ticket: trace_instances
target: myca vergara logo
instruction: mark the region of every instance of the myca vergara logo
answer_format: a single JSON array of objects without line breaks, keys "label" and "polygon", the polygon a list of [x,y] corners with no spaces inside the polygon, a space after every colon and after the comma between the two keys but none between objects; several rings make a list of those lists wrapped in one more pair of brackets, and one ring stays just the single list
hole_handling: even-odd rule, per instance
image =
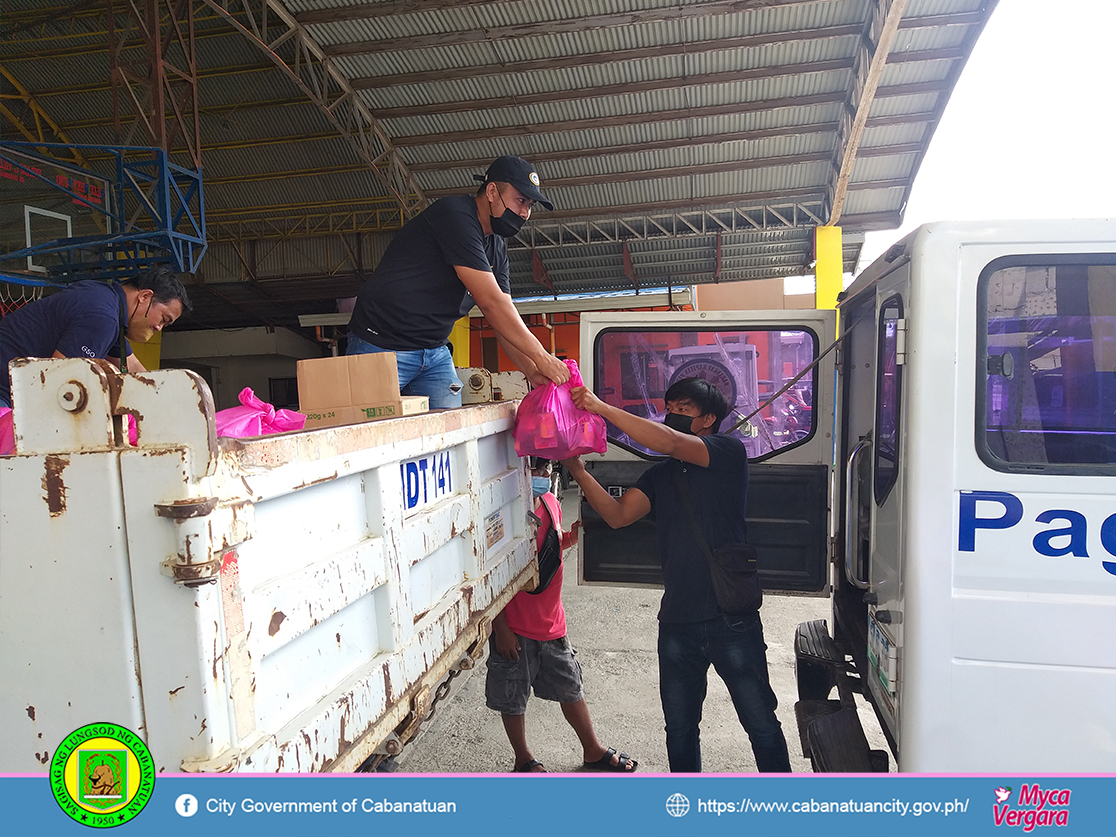
[{"label": "myca vergara logo", "polygon": [[1071,791],[1067,789],[1043,789],[1037,784],[1031,785],[1023,784],[1019,792],[1017,805],[1013,807],[1011,801],[1012,788],[1001,786],[994,790],[996,801],[993,806],[994,822],[996,826],[1020,827],[1027,833],[1040,826],[1067,826]]},{"label": "myca vergara logo", "polygon": [[121,825],[135,818],[151,799],[156,774],[152,757],[144,742],[130,730],[112,723],[98,723],[84,726],[73,732],[61,743],[52,760],[49,774],[53,796],[65,813],[77,822],[91,827],[106,828]]}]

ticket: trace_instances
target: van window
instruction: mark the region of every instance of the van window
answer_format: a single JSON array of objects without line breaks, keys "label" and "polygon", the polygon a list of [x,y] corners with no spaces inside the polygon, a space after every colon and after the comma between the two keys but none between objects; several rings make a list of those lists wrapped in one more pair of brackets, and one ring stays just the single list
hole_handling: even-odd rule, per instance
[{"label": "van window", "polygon": [[[596,337],[594,378],[596,393],[604,402],[653,421],[661,421],[665,411],[664,393],[674,382],[687,377],[702,377],[717,386],[729,401],[729,413],[720,426],[723,432],[754,410],[815,359],[817,352],[817,336],[810,330],[764,330],[732,331],[611,329]],[[744,441],[751,459],[760,459],[810,438],[815,430],[813,370],[751,420],[751,430],[745,426],[732,433]],[[642,454],[654,455],[609,424],[608,437]]]},{"label": "van window", "polygon": [[901,383],[902,368],[898,362],[899,323],[903,316],[902,299],[898,295],[888,299],[882,306],[879,319],[877,368],[876,441],[874,448],[874,495],[877,505],[883,505],[898,476],[899,434]]},{"label": "van window", "polygon": [[1015,257],[993,261],[980,276],[978,309],[983,315],[978,334],[977,405],[976,440],[981,459],[998,470],[1044,470],[1051,473],[1091,472],[1116,474],[1116,257],[1107,255],[1087,257]]}]

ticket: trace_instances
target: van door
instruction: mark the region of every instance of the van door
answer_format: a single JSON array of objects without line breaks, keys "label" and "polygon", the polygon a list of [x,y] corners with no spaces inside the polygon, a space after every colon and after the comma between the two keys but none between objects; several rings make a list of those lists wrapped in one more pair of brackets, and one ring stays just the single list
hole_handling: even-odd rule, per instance
[{"label": "van door", "polygon": [[[586,383],[604,402],[658,422],[665,412],[664,393],[676,380],[699,376],[720,387],[730,402],[730,412],[720,428],[723,433],[763,404],[829,347],[835,337],[835,311],[714,312],[586,313],[581,318],[581,371]],[[748,447],[750,479],[746,512],[749,542],[757,549],[764,590],[826,595],[829,589],[830,530],[828,498],[833,462],[835,352],[830,354],[744,425],[732,431]],[[655,523],[646,518],[624,529],[613,530],[583,501],[581,511],[583,527],[579,584],[658,587],[662,584]],[[641,447],[610,425],[608,453],[583,458],[590,473],[615,497],[636,484],[645,470],[663,458]]]},{"label": "van door", "polygon": [[841,306],[842,327],[846,335],[842,349],[841,370],[843,413],[838,448],[837,541],[842,569],[835,581],[833,637],[842,653],[852,655],[857,671],[862,672],[887,734],[893,743],[897,739],[903,640],[903,515],[906,487],[903,453],[906,428],[906,344],[910,289],[910,263],[906,259],[857,293],[855,287]]}]

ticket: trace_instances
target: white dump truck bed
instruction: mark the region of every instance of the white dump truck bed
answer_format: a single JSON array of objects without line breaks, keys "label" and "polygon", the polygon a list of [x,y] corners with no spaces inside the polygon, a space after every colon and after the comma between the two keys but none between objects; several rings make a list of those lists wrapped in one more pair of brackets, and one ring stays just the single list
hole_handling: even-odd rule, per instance
[{"label": "white dump truck bed", "polygon": [[[0,772],[46,772],[55,745],[78,726],[99,721],[117,722],[144,735],[160,771],[352,771],[371,754],[397,752],[429,710],[432,688],[448,672],[480,657],[492,617],[537,573],[528,518],[530,493],[511,439],[516,403],[481,405],[417,416],[253,439],[216,439],[211,394],[198,376],[176,370],[121,377],[94,360],[19,361],[12,368],[16,453],[0,463]],[[120,442],[122,414],[133,414],[140,428],[138,448]]]}]

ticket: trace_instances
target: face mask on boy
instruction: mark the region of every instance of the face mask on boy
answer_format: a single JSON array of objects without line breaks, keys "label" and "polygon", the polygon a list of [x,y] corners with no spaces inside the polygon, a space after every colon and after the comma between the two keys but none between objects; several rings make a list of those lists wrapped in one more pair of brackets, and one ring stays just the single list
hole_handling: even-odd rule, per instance
[{"label": "face mask on boy", "polygon": [[551,481],[549,477],[543,476],[532,476],[532,495],[536,498],[543,495],[551,490]]}]

